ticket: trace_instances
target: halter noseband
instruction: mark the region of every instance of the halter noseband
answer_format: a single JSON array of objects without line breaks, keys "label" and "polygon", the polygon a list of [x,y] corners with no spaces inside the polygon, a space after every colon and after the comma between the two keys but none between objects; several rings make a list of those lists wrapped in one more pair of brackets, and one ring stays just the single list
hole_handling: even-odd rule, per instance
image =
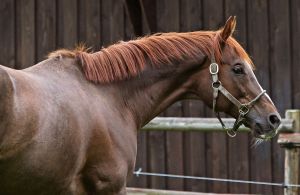
[{"label": "halter noseband", "polygon": [[[242,123],[245,119],[245,117],[249,112],[252,107],[256,102],[258,100],[266,93],[266,90],[264,90],[259,94],[252,100],[250,102],[246,103],[243,104],[239,101],[228,91],[224,88],[221,82],[218,78],[219,66],[216,62],[215,60],[214,53],[212,56],[210,67],[209,67],[213,82],[212,81],[213,95],[213,111],[215,112],[217,117],[221,124],[223,129],[227,132],[228,136],[233,137],[235,137],[238,129]],[[226,127],[220,116],[219,112],[216,111],[216,104],[218,96],[219,91],[230,101],[238,108],[239,114],[238,118],[236,120],[232,129]]]}]

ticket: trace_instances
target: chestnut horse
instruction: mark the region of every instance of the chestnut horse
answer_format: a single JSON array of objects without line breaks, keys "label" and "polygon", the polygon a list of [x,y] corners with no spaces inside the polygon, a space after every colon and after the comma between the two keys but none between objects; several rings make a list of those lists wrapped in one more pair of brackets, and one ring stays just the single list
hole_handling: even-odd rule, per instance
[{"label": "chestnut horse", "polygon": [[24,70],[15,70],[1,66],[0,71],[1,104],[0,143],[0,194],[9,195],[36,195],[40,194],[47,195],[61,194],[65,195],[98,194],[126,194],[126,178],[133,172],[137,150],[137,131],[175,101],[191,98],[201,100],[218,112],[222,111],[238,119],[238,123],[242,122],[252,128],[255,137],[271,138],[280,123],[280,118],[274,105],[268,96],[262,89],[254,76],[252,63],[247,54],[232,36],[236,22],[234,17],[230,17],[223,29],[216,31],[205,31],[182,33],[162,33],[126,42],[121,42],[94,53],[88,53],[82,50],[62,50],[52,53],[48,59]]}]

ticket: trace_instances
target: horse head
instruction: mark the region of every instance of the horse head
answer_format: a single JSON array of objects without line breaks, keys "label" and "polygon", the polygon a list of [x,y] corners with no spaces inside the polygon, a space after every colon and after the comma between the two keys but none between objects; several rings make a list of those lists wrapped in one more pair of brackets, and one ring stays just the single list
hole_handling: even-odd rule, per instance
[{"label": "horse head", "polygon": [[[220,112],[224,112],[236,118],[236,121],[233,129],[228,129],[228,134],[234,136],[237,129],[242,124],[252,129],[255,137],[262,139],[269,139],[276,135],[276,130],[282,121],[272,101],[265,91],[261,87],[256,78],[253,71],[254,65],[248,55],[236,40],[231,36],[235,29],[236,23],[235,17],[230,17],[223,28],[215,32],[213,48],[211,52],[211,56],[207,58],[204,68],[194,77],[196,90],[206,104],[213,108],[224,128],[226,128],[218,114]],[[208,93],[203,93],[203,91],[208,91]]]}]

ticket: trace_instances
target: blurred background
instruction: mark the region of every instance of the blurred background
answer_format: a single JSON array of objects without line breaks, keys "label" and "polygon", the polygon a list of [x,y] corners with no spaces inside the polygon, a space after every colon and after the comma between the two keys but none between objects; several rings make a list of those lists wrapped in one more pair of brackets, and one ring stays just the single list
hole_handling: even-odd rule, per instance
[{"label": "blurred background", "polygon": [[[286,109],[295,108],[300,108],[300,1],[296,0],[171,0],[0,0],[0,64],[14,68],[21,69],[31,66],[44,59],[49,52],[59,48],[74,48],[76,44],[82,42],[96,50],[121,40],[130,40],[136,37],[158,32],[167,32],[171,31],[180,32],[202,30],[216,30],[224,25],[227,18],[232,15],[237,16],[237,29],[234,36],[244,47],[252,58],[257,68],[255,72],[261,85],[269,93],[283,117]],[[264,143],[257,147],[251,147],[252,139],[250,135],[241,133],[235,138],[230,138],[220,133],[202,133],[140,132],[136,168],[142,167],[143,171],[165,173],[272,182],[283,182],[284,153],[277,143],[277,138]],[[282,194],[282,188],[250,185],[162,178],[141,176],[137,178],[133,176],[127,186],[205,192],[238,193]],[[200,102],[194,101],[183,101],[173,105],[160,116],[193,117],[212,117],[213,113]]]}]

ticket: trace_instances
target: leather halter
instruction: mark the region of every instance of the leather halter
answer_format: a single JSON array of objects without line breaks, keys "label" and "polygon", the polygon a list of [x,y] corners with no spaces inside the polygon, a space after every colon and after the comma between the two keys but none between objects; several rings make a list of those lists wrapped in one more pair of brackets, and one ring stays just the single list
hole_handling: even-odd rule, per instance
[{"label": "leather halter", "polygon": [[[217,117],[221,124],[223,129],[227,132],[228,136],[233,137],[235,137],[238,129],[245,119],[245,117],[256,102],[257,101],[266,93],[266,90],[264,90],[254,98],[254,99],[247,103],[242,103],[238,100],[228,91],[224,88],[220,80],[218,79],[219,65],[216,63],[214,55],[212,55],[211,63],[209,69],[210,69],[210,73],[212,77],[213,99],[213,110],[216,114]],[[230,101],[238,108],[239,114],[239,115],[235,122],[233,127],[231,129],[226,127],[220,116],[219,112],[216,111],[216,104],[219,92],[220,92]]]}]

